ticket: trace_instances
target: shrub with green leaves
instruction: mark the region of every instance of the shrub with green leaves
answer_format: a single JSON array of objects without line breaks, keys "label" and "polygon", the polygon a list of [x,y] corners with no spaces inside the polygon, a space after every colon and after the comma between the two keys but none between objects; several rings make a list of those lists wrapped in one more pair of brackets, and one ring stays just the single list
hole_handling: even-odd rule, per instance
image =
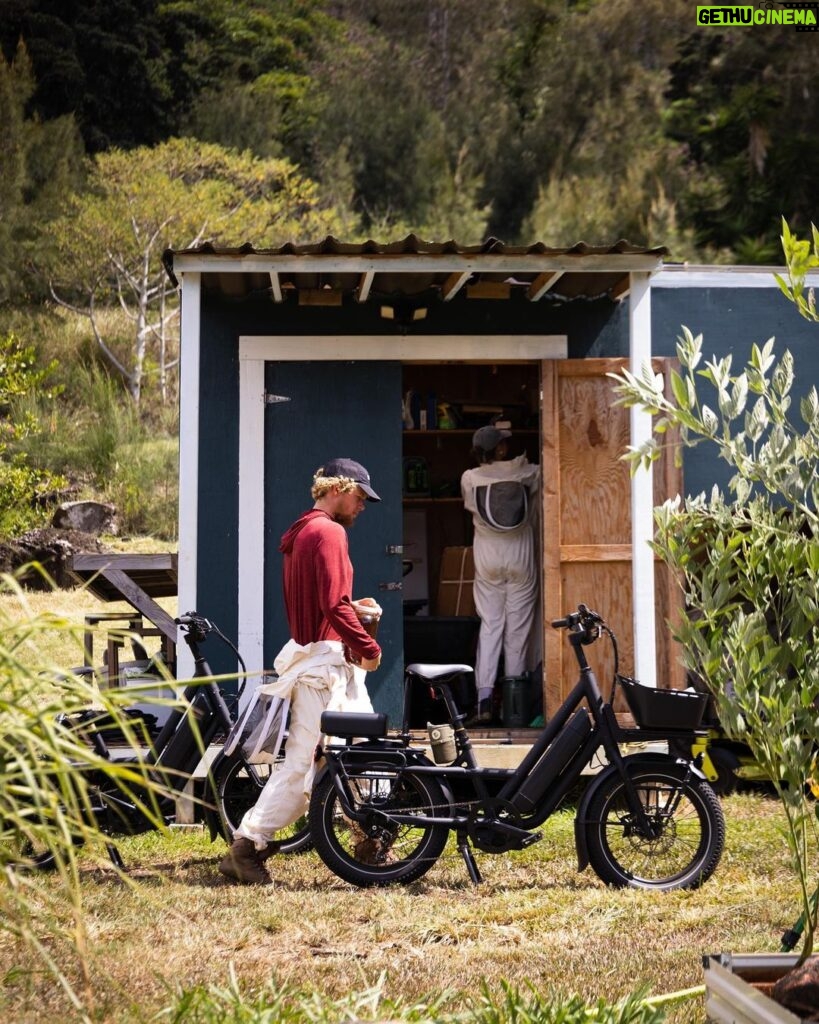
[{"label": "shrub with green leaves", "polygon": [[64,485],[62,479],[30,464],[27,454],[18,447],[21,441],[38,428],[36,419],[20,410],[19,403],[30,394],[38,393],[45,401],[54,398],[58,389],[48,387],[46,383],[56,364],[38,367],[33,346],[25,347],[13,333],[0,337],[0,537],[15,535],[40,522],[44,516],[43,505],[36,499],[48,491]]},{"label": "shrub with green leaves", "polygon": [[819,322],[819,313],[816,306],[815,291],[812,287],[806,287],[807,275],[819,269],[819,230],[812,223],[811,228],[812,242],[799,238],[790,231],[787,223],[783,218],[782,225],[783,231],[781,239],[788,272],[787,282],[781,275],[774,275],[785,296],[794,303],[802,316],[808,320]]},{"label": "shrub with green leaves", "polygon": [[[729,737],[746,743],[776,788],[786,816],[788,841],[806,920],[802,954],[806,957],[812,949],[817,915],[811,866],[819,849],[817,808],[807,792],[819,749],[819,579],[819,397],[814,386],[802,400],[795,417],[792,400],[795,366],[788,350],[776,357],[773,339],[752,349],[746,367],[733,373],[731,357],[703,362],[701,340],[684,327],[677,349],[682,372],[671,371],[672,398],[665,398],[662,378],[646,367],[639,377],[627,372],[614,376],[621,405],[639,406],[657,416],[654,436],[628,455],[635,467],[655,461],[673,429],[687,446],[706,444],[733,468],[730,502],[718,491],[656,509],[656,551],[681,576],[687,604],[677,634],[686,666],[703,677],[717,700],[721,721]],[[705,387],[714,395],[710,405],[700,398]]]}]

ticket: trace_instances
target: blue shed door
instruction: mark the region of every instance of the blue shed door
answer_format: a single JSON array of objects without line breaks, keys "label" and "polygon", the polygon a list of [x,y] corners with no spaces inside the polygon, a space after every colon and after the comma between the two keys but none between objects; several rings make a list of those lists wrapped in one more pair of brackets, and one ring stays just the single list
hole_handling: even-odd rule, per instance
[{"label": "blue shed door", "polygon": [[402,557],[402,478],[401,363],[392,361],[326,362],[267,362],[265,366],[265,387],[268,402],[265,415],[265,663],[269,665],[288,636],[281,584],[280,537],[295,519],[314,504],[309,492],[314,471],[328,459],[347,456],[363,464],[370,472],[372,485],[383,501],[368,504],[349,532],[350,553],[354,568],[354,598],[373,596],[385,610],[377,638],[383,649],[382,666],[368,677],[368,687],[375,710],[387,712],[393,725],[401,720],[403,678]]}]

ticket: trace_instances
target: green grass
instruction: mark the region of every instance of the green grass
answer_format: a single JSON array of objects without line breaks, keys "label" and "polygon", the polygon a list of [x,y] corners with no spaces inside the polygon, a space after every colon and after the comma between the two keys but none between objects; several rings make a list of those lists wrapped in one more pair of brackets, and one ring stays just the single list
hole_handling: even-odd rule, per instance
[{"label": "green grass", "polygon": [[[49,614],[64,618],[82,627],[85,615],[100,612],[133,614],[134,608],[126,602],[104,602],[87,590],[80,588],[74,590],[24,591],[16,595],[0,591],[0,613],[11,618]],[[63,629],[56,628],[52,630],[37,630],[36,643],[27,644],[17,653],[24,666],[49,665],[65,669],[82,664],[84,657],[81,634],[72,634]],[[115,552],[140,553],[163,553],[175,550],[175,545],[169,545],[150,537],[125,540],[107,535],[102,540],[107,550]],[[177,601],[175,597],[158,599],[157,603],[171,615],[177,615]],[[104,634],[101,630],[94,642],[94,650],[101,653],[105,648]],[[146,646],[152,655],[158,646],[158,639],[146,639]]]},{"label": "green grass", "polygon": [[[646,1024],[657,1015],[598,1008],[583,1016],[579,1004],[617,1003],[643,987],[655,996],[700,985],[703,953],[777,951],[782,931],[792,925],[800,906],[787,856],[779,804],[761,792],[736,795],[724,800],[728,830],[725,854],[713,878],[698,891],[661,894],[606,889],[590,870],[577,873],[571,810],[561,812],[543,826],[544,840],[525,851],[497,856],[477,854],[485,882],[474,887],[453,844],[425,877],[405,888],[359,891],[331,875],[315,853],[270,861],[276,884],[265,889],[232,886],[215,870],[225,844],[212,844],[200,828],[117,840],[129,872],[125,880],[97,856],[80,856],[78,894],[65,891],[61,876],[16,876],[0,872],[0,885],[26,885],[31,927],[43,924],[46,946],[85,1005],[80,1012],[31,950],[0,922],[0,1013],[20,1024],[83,1020],[138,1024],[156,1020],[260,1024],[264,1021],[423,1020],[487,1022]],[[23,601],[32,612],[51,611],[79,622],[101,603],[83,591],[1,596],[0,606],[10,617]],[[18,650],[19,660],[68,666],[82,659],[75,642],[57,631],[38,634],[35,648]],[[701,1024],[704,1018],[701,998],[664,1010],[670,1024]],[[78,907],[85,929],[77,932]]]},{"label": "green grass", "polygon": [[[728,824],[727,850],[716,874],[700,891],[659,894],[606,889],[590,871],[576,873],[570,811],[561,813],[544,826],[545,840],[524,852],[494,857],[478,854],[485,883],[473,887],[453,846],[427,876],[406,888],[358,891],[330,874],[315,853],[271,861],[275,884],[269,888],[237,887],[222,880],[215,867],[225,845],[211,842],[198,830],[134,837],[118,843],[130,872],[130,886],[94,861],[84,866],[83,898],[90,938],[92,1020],[147,1022],[164,1007],[192,1000],[220,1005],[225,1015],[200,1019],[229,1020],[223,998],[232,978],[246,1010],[284,987],[331,1004],[374,990],[395,1010],[433,1004],[445,993],[438,1014],[457,1012],[486,985],[493,999],[501,999],[504,983],[563,999],[577,993],[586,1002],[621,1000],[643,984],[655,995],[701,984],[701,955],[712,952],[777,950],[781,932],[793,922],[798,904],[786,860],[778,804],[763,795],[736,795],[724,801]],[[34,1024],[72,1018],[64,995],[8,936],[0,936],[0,1005],[9,1019]],[[688,1024],[704,1020],[700,1000],[667,1011],[667,1021]],[[58,880],[46,877],[34,881],[53,897]],[[235,1020],[263,1020],[253,1013]]]}]

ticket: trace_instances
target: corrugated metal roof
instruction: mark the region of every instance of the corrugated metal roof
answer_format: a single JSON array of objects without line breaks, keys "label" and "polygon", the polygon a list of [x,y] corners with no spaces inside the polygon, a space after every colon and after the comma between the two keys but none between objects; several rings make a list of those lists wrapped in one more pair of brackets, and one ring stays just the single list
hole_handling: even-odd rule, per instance
[{"label": "corrugated metal roof", "polygon": [[359,301],[416,296],[434,289],[446,302],[462,292],[472,298],[502,298],[523,292],[534,302],[546,296],[563,299],[621,298],[627,291],[630,271],[653,272],[661,268],[665,247],[645,248],[622,240],[603,246],[579,242],[569,247],[551,247],[540,241],[526,246],[511,246],[492,238],[478,245],[462,245],[453,240],[441,242],[426,241],[411,233],[403,239],[385,243],[373,241],[345,242],[329,236],[316,243],[288,242],[274,248],[260,248],[248,243],[238,247],[220,247],[207,243],[191,248],[166,251],[162,260],[170,277],[178,286],[180,275],[189,270],[202,273],[203,286],[237,298],[264,291],[271,292],[275,301],[283,301],[295,291],[300,302],[322,304],[341,303],[346,295]]}]

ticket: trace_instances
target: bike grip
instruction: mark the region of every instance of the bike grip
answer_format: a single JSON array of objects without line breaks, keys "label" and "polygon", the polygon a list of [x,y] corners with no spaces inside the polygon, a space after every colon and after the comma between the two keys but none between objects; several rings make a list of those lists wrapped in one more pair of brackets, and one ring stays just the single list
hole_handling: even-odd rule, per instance
[{"label": "bike grip", "polygon": [[569,627],[570,623],[569,618],[559,618],[551,621],[551,626],[556,629]]}]

